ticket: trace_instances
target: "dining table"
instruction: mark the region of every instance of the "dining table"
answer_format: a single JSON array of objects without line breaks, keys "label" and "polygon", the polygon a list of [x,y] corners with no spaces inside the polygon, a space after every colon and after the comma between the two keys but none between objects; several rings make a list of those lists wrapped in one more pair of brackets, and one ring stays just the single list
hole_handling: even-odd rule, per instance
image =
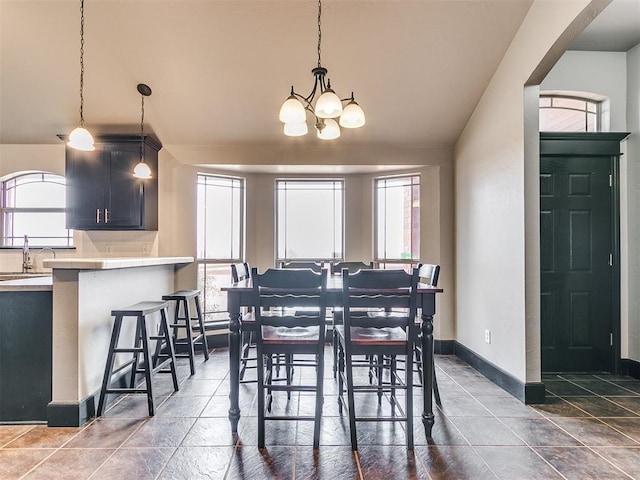
[{"label": "dining table", "polygon": [[[255,326],[243,326],[241,311],[242,307],[253,307],[256,303],[252,282],[250,278],[220,288],[227,293],[227,309],[229,316],[229,326],[230,406],[228,415],[231,425],[232,433],[236,435],[241,412],[239,404],[240,382],[239,374],[240,370],[241,339],[243,331]],[[422,283],[418,283],[418,306],[421,310],[420,321],[420,340],[422,344],[423,380],[423,407],[422,420],[427,438],[430,438],[434,423],[433,402],[434,366],[433,343],[433,318],[436,312],[436,294],[442,293],[443,289]],[[326,290],[328,307],[342,307],[342,275],[329,275]]]}]

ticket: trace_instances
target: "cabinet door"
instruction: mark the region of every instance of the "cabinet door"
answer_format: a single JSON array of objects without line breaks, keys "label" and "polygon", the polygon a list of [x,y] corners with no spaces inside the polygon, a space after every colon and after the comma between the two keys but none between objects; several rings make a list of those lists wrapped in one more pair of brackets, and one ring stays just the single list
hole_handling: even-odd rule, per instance
[{"label": "cabinet door", "polygon": [[98,145],[95,151],[87,152],[66,148],[66,198],[67,204],[66,227],[74,229],[97,229],[104,221],[105,187],[105,164],[103,156],[104,150]]},{"label": "cabinet door", "polygon": [[140,144],[129,144],[109,145],[107,149],[109,172],[108,181],[109,185],[105,208],[107,219],[105,228],[116,229],[143,229],[143,223],[142,215],[144,190],[142,180],[133,177],[134,166],[140,161]]}]

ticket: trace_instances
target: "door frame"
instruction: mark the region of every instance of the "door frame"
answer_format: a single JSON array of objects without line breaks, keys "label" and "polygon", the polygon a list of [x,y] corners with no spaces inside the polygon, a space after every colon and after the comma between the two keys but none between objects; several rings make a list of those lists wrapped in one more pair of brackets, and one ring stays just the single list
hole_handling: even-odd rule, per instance
[{"label": "door frame", "polygon": [[621,296],[620,273],[620,159],[621,154],[620,142],[630,134],[625,132],[540,132],[540,161],[543,156],[564,157],[575,156],[610,157],[611,167],[611,252],[612,257],[611,296],[611,330],[613,337],[611,353],[611,374],[618,374],[620,369],[621,349]]}]

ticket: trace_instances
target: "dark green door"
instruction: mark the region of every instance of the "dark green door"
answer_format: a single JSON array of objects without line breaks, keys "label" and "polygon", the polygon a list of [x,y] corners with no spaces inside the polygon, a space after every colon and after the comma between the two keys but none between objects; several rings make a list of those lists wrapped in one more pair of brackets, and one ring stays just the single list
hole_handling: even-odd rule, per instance
[{"label": "dark green door", "polygon": [[541,338],[542,372],[612,372],[612,251],[613,235],[611,178],[613,161],[611,156],[541,156],[540,181],[541,238]]}]

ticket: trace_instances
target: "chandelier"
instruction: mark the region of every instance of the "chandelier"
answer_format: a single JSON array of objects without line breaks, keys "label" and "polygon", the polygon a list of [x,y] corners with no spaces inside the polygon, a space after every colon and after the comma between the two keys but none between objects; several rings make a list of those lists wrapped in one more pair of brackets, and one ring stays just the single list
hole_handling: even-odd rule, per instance
[{"label": "chandelier", "polygon": [[69,134],[69,140],[66,144],[70,147],[78,150],[89,151],[95,151],[94,140],[90,132],[84,128],[83,106],[84,100],[83,95],[84,73],[84,0],[81,0],[80,5],[81,22],[80,23],[80,125]]},{"label": "chandelier", "polygon": [[[340,99],[332,89],[329,78],[325,81],[328,70],[321,65],[321,41],[322,37],[321,28],[321,0],[319,0],[317,21],[318,27],[318,42],[317,47],[318,59],[317,66],[311,70],[315,78],[313,89],[310,94],[305,97],[295,92],[292,85],[290,95],[283,104],[280,110],[279,117],[280,121],[284,123],[284,134],[288,136],[301,136],[309,133],[306,121],[306,111],[310,112],[315,118],[315,126],[318,138],[328,140],[338,138],[340,134],[340,126],[347,128],[359,128],[365,124],[365,116],[361,107],[356,103],[352,92],[350,98]],[[314,107],[313,102],[318,92],[319,96]],[[347,102],[344,108],[342,102]],[[339,121],[335,120],[339,117]]]}]

